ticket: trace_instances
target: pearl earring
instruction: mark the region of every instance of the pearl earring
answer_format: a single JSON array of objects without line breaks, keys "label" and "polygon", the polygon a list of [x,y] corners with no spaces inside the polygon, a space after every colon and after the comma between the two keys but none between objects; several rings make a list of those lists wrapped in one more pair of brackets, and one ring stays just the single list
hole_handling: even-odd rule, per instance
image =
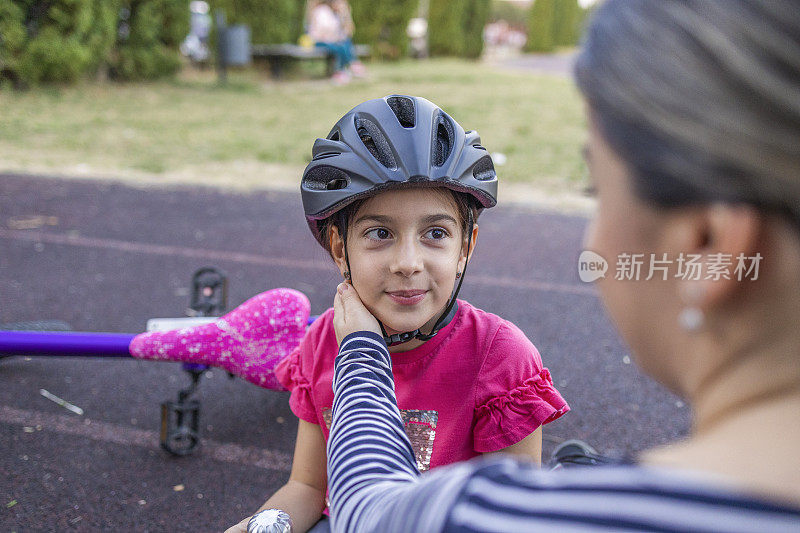
[{"label": "pearl earring", "polygon": [[680,311],[678,318],[678,322],[681,328],[685,331],[691,333],[699,331],[703,326],[705,319],[704,313],[698,307],[686,307]]}]

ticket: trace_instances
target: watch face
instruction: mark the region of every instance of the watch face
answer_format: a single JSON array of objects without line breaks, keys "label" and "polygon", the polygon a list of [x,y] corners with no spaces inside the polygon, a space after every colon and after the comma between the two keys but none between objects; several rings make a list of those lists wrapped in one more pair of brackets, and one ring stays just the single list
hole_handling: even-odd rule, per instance
[{"label": "watch face", "polygon": [[252,517],[248,523],[247,529],[248,533],[291,533],[292,529],[292,524],[290,516],[286,512],[276,509],[268,509],[258,513]]}]

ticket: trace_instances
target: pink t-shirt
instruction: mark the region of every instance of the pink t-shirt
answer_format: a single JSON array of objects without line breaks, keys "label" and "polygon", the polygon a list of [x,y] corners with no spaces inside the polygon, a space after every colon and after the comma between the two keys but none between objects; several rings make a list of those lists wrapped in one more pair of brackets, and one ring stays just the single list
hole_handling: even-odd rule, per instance
[{"label": "pink t-shirt", "polygon": [[[555,420],[570,409],[554,386],[549,371],[545,368],[535,347],[515,325],[495,315],[476,308],[459,299],[457,315],[434,338],[413,350],[391,354],[398,404],[421,471],[469,459],[485,452],[497,451],[518,442],[542,425]],[[298,348],[278,365],[275,372],[280,382],[291,391],[290,408],[301,419],[321,426],[326,442],[329,436],[333,398],[332,383],[335,357],[338,351],[332,320],[334,311],[330,308],[312,324]]]}]

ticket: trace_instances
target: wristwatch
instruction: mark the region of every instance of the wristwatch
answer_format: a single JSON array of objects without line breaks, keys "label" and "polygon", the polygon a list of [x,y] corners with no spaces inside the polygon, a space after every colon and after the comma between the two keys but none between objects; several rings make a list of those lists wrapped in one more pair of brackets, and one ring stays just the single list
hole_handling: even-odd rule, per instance
[{"label": "wristwatch", "polygon": [[257,513],[248,521],[247,528],[248,533],[292,533],[292,522],[290,516],[284,511],[277,509],[267,509]]}]

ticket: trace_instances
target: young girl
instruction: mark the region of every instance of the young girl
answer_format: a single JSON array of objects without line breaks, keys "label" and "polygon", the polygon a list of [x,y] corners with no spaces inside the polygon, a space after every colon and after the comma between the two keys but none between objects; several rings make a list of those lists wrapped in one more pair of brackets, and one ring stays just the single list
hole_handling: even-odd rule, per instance
[{"label": "young girl", "polygon": [[[539,463],[541,452],[541,426],[558,418],[570,409],[557,391],[535,347],[515,325],[456,298],[478,235],[477,215],[481,209],[496,205],[497,179],[491,159],[476,132],[465,132],[454,120],[429,101],[419,97],[391,96],[362,103],[340,119],[326,139],[318,139],[302,180],[302,195],[307,221],[316,239],[330,254],[342,274],[380,324],[391,355],[398,402],[420,471],[495,452],[523,454]],[[315,320],[297,350],[279,364],[275,375],[291,391],[290,408],[300,418],[291,477],[261,508],[283,510],[292,519],[294,532],[326,531],[326,443],[331,425],[333,364],[338,348],[333,323],[333,308]],[[247,518],[230,530],[243,532]]]}]

